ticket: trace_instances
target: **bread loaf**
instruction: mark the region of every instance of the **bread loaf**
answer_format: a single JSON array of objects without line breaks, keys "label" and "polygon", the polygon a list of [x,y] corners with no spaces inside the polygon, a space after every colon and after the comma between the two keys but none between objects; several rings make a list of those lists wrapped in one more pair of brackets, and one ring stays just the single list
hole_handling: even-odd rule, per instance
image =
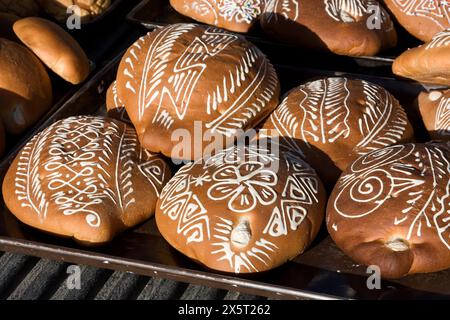
[{"label": "bread loaf", "polygon": [[60,236],[73,238],[83,244],[96,245],[108,242],[117,234],[144,221],[153,215],[158,195],[170,177],[169,167],[162,158],[141,148],[134,129],[119,121],[101,117],[79,116],[58,121],[32,138],[16,157],[7,173],[3,183],[3,195],[7,208],[22,222],[38,229]]}]

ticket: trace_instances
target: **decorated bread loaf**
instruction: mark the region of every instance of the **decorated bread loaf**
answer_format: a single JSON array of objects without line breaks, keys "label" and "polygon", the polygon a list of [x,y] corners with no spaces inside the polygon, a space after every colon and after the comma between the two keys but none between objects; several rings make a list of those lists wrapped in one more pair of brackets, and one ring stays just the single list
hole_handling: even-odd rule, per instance
[{"label": "decorated bread loaf", "polygon": [[246,33],[258,20],[260,15],[263,11],[266,0],[169,0],[173,8],[180,13],[198,21],[232,31]]},{"label": "decorated bread loaf", "polygon": [[[38,0],[43,10],[57,20],[61,22],[65,22],[68,17],[73,14],[78,15],[83,23],[88,22],[96,18],[102,14],[108,9],[111,4],[111,0]],[[75,8],[71,6],[77,6],[78,10],[72,10],[71,13],[67,13],[69,8]]]},{"label": "decorated bread loaf", "polygon": [[271,148],[252,145],[250,146],[234,146],[221,151],[211,158],[190,163],[181,168],[164,188],[157,205],[156,216],[157,225],[163,237],[176,249],[187,256],[211,269],[234,273],[255,273],[272,269],[292,259],[305,250],[317,234],[322,222],[325,203],[325,191],[314,170],[293,152],[272,152]]},{"label": "decorated bread loaf", "polygon": [[101,244],[110,241],[115,235],[144,221],[153,215],[158,196],[164,185],[171,175],[168,166],[162,158],[140,147],[135,130],[123,123],[112,119],[98,117],[78,116],[59,121],[33,137],[19,153],[9,169],[3,183],[3,195],[7,208],[22,222],[38,229],[64,237],[72,237],[80,243],[91,245]]},{"label": "decorated bread loaf", "polygon": [[52,101],[52,89],[50,80],[47,72],[45,68],[37,57],[25,47],[15,42],[0,38],[0,115],[7,132],[14,134],[22,133],[26,129],[42,116],[50,108]]},{"label": "decorated bread loaf", "polygon": [[4,12],[9,13],[16,15],[20,17],[25,17],[36,16],[40,14],[40,9],[37,0],[0,0],[0,12]]},{"label": "decorated bread loaf", "polygon": [[117,90],[117,83],[115,80],[110,86],[107,91],[106,100],[106,107],[108,116],[127,123],[131,124],[124,105],[121,99],[119,98]]},{"label": "decorated bread loaf", "polygon": [[443,85],[450,86],[450,28],[435,35],[433,39],[429,42],[416,48],[411,49],[405,52],[394,61],[393,68],[393,73],[400,76],[416,80],[423,83]]},{"label": "decorated bread loaf", "polygon": [[401,25],[410,33],[419,39],[425,42],[430,41],[435,34],[445,29],[450,28],[450,2],[445,0],[384,0],[384,2]]},{"label": "decorated bread loaf", "polygon": [[268,0],[265,12],[261,17],[262,30],[273,39],[308,48],[326,50],[337,54],[354,56],[375,55],[384,49],[395,46],[397,41],[397,35],[389,15],[380,5],[377,0],[304,0],[300,1],[282,0]]},{"label": "decorated bread loaf", "polygon": [[450,171],[450,150],[448,144],[409,144],[392,146],[361,157],[346,170],[338,182],[329,199],[327,210],[327,227],[332,238],[344,252],[360,264],[378,266],[381,271],[381,276],[387,278],[398,278],[409,274],[439,271],[450,267]]},{"label": "decorated bread loaf", "polygon": [[0,12],[0,38],[4,38],[13,41],[18,41],[18,39],[13,30],[13,25],[16,21],[20,19],[20,18],[15,15],[7,13]]},{"label": "decorated bread loaf", "polygon": [[242,37],[217,28],[192,24],[174,24],[154,31],[141,38],[130,47],[121,61],[117,76],[117,91],[139,136],[142,146],[153,152],[161,152],[165,155],[174,158],[188,160],[201,158],[205,155],[206,149],[211,143],[207,137],[211,137],[223,149],[231,139],[256,126],[277,106],[279,97],[279,83],[275,70],[259,49]]},{"label": "decorated bread loaf", "polygon": [[428,93],[424,92],[419,95],[418,102],[419,109],[424,123],[432,139],[450,141],[450,90],[442,91],[435,90]]},{"label": "decorated bread loaf", "polygon": [[289,92],[280,105],[271,115],[262,127],[270,134],[279,136],[305,157],[306,161],[314,167],[324,182],[329,186],[334,184],[341,172],[358,157],[371,151],[404,141],[410,140],[414,134],[412,128],[403,109],[395,98],[382,87],[365,81],[337,78],[326,78],[307,83],[296,88]]},{"label": "decorated bread loaf", "polygon": [[46,19],[32,17],[19,20],[14,25],[14,30],[16,34],[25,45],[31,50],[53,71],[67,81],[73,84],[78,84],[85,80],[89,74],[90,70],[90,63],[85,53],[76,40],[58,25]]}]

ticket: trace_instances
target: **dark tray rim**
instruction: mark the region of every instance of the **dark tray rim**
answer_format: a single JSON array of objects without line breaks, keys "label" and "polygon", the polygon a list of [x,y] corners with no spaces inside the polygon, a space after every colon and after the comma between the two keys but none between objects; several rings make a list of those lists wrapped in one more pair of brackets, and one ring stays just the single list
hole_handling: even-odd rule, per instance
[{"label": "dark tray rim", "polygon": [[212,286],[220,289],[229,290],[234,290],[249,294],[258,295],[276,298],[295,299],[334,300],[351,300],[340,297],[270,284],[261,281],[257,281],[209,272],[166,265],[125,258],[120,258],[110,255],[84,250],[65,247],[32,241],[0,236],[0,249],[9,252],[34,256],[45,259],[58,260],[78,264],[84,264],[93,266],[99,268],[108,269],[116,271],[129,272],[152,277],[165,278],[176,281],[187,282],[194,284]]}]

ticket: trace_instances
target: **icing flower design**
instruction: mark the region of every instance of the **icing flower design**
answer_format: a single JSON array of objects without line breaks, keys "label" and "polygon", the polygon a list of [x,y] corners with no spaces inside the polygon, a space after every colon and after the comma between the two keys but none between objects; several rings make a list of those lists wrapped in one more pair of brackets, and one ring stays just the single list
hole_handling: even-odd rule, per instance
[{"label": "icing flower design", "polygon": [[250,24],[254,18],[258,17],[261,13],[261,9],[260,0],[223,0],[219,6],[219,10],[221,14],[221,16],[225,17],[230,22],[233,18],[239,23],[245,22]]},{"label": "icing flower design", "polygon": [[254,209],[258,203],[265,205],[269,205],[275,202],[277,196],[273,188],[277,183],[277,177],[275,173],[265,168],[263,163],[250,161],[240,164],[239,166],[231,165],[224,166],[213,175],[213,181],[218,182],[208,189],[208,196],[213,200],[223,200],[228,199],[228,208],[233,211],[238,213],[247,212]]}]

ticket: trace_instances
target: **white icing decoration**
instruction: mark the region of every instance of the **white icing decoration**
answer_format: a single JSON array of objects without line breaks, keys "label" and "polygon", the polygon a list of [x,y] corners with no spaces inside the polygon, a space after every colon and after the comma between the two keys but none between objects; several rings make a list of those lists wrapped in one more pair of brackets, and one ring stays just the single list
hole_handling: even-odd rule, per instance
[{"label": "white icing decoration", "polygon": [[[427,44],[425,48],[426,50],[438,48],[443,47],[449,47],[450,45],[450,29],[443,31],[435,35],[432,40]],[[450,11],[450,6],[449,9]]]},{"label": "white icing decoration", "polygon": [[[37,214],[42,223],[47,217],[49,204],[54,203],[59,211],[64,215],[69,216],[78,214],[85,215],[86,223],[95,229],[100,226],[101,220],[98,211],[107,199],[123,211],[136,202],[132,177],[133,168],[136,164],[130,157],[139,150],[143,152],[138,143],[136,132],[130,128],[123,129],[115,122],[105,122],[104,118],[88,117],[71,117],[54,124],[36,136],[24,147],[19,156],[15,181],[15,193],[22,206],[30,208]],[[166,165],[161,161],[155,166],[160,166],[159,172],[152,171],[152,180],[147,172],[143,172],[156,191],[162,189],[163,172],[162,168]],[[138,159],[143,162],[153,158],[147,152],[146,157]],[[141,165],[146,166],[147,162]]]},{"label": "white icing decoration", "polygon": [[258,270],[254,264],[255,259],[266,265],[268,265],[271,259],[269,254],[273,254],[279,248],[273,243],[264,239],[260,239],[256,241],[253,247],[243,252],[235,252],[232,248],[231,243],[232,223],[229,219],[220,218],[221,223],[218,223],[215,230],[213,246],[219,248],[211,252],[214,255],[220,255],[219,261],[226,260],[235,273],[240,273],[244,268],[249,272],[258,272]]},{"label": "white icing decoration", "polygon": [[223,17],[228,21],[234,21],[238,23],[245,23],[250,24],[256,18],[261,14],[261,0],[220,0],[217,5],[219,10],[219,15]]},{"label": "white icing decoration", "polygon": [[248,221],[244,219],[243,218],[236,227],[232,230],[230,239],[233,244],[234,245],[240,248],[246,247],[249,243],[251,239],[251,231],[250,226]]},{"label": "white icing decoration", "polygon": [[450,135],[450,98],[442,98],[437,108],[435,118],[435,128],[438,132],[441,135],[446,136]]},{"label": "white icing decoration", "polygon": [[219,17],[223,18],[226,21],[240,23],[250,24],[261,14],[263,5],[260,0],[193,0],[195,1],[186,0],[183,5],[185,12],[193,11],[197,14],[203,17],[212,14],[214,18],[212,24],[217,26],[219,23]]},{"label": "white icing decoration", "polygon": [[[164,188],[161,194],[160,211],[177,224],[177,234],[185,238],[187,243],[210,241],[212,246],[217,248],[210,253],[217,256],[218,261],[227,261],[231,269],[238,273],[243,271],[252,272],[258,271],[256,263],[270,266],[271,257],[279,248],[274,243],[275,238],[282,237],[298,229],[307,218],[309,208],[318,203],[319,181],[314,171],[295,155],[290,153],[284,153],[282,159],[263,148],[251,146],[244,150],[234,147],[223,150],[208,159],[196,161],[183,167]],[[272,206],[278,201],[262,232],[262,236],[255,238],[256,230],[251,230],[249,215],[259,215],[257,207]],[[219,216],[217,212],[209,212],[196,195],[197,191],[204,192],[206,183],[209,187],[206,192],[211,202],[222,202],[227,205],[225,211],[231,217]],[[273,161],[285,161],[287,168],[287,177],[281,193],[277,194],[274,188],[279,184],[278,176],[268,168]],[[201,167],[204,173],[193,176],[188,173],[194,167]],[[210,217],[214,217],[214,223],[211,223]]]},{"label": "white icing decoration", "polygon": [[442,29],[447,28],[450,23],[450,2],[447,0],[392,0],[393,4],[401,11],[405,14],[409,16],[413,16],[420,17],[428,19],[434,23]]},{"label": "white icing decoration", "polygon": [[325,5],[325,9],[329,16],[333,18],[334,20],[348,23],[351,22],[355,22],[359,18],[363,16],[367,11],[368,4],[375,1],[353,0],[324,0]]},{"label": "white icing decoration", "polygon": [[429,94],[429,99],[434,102],[438,100],[442,97],[443,94],[441,92],[437,91],[434,91]]},{"label": "white icing decoration", "polygon": [[[351,110],[349,104],[350,92],[348,86],[348,80],[344,78],[329,78],[318,80],[301,86],[296,89],[303,93],[304,97],[298,104],[300,113],[290,108],[290,96],[286,97],[281,104],[271,116],[271,122],[282,137],[289,137],[287,143],[301,154],[302,152],[295,142],[295,138],[300,138],[310,147],[309,141],[323,144],[332,143],[340,139],[347,139],[351,133],[349,121]],[[407,116],[402,108],[394,108],[393,97],[382,88],[362,80],[365,109],[358,120],[358,128],[361,139],[358,143],[355,150],[361,154],[391,145],[399,141],[405,132],[407,124]]]},{"label": "white icing decoration", "polygon": [[179,171],[169,182],[164,188],[161,194],[161,203],[160,208],[172,221],[178,221],[177,229],[177,233],[186,237],[186,244],[193,242],[202,242],[210,238],[210,222],[206,210],[201,202],[195,194],[190,189],[190,184],[194,184],[198,181],[193,179],[187,174],[180,174]]},{"label": "white icing decoration", "polygon": [[366,108],[364,114],[358,121],[360,134],[364,137],[357,145],[359,154],[362,155],[367,153],[399,142],[402,138],[408,123],[406,112],[400,107],[394,109],[394,105],[393,96],[391,95],[381,87],[372,84],[365,81],[363,81]]},{"label": "white icing decoration", "polygon": [[[450,250],[450,214],[448,210],[450,194],[450,179],[448,179],[450,168],[449,160],[438,145],[427,145],[423,152],[418,152],[414,144],[393,146],[373,152],[359,159],[350,167],[351,172],[342,177],[337,187],[339,191],[331,204],[338,215],[348,219],[358,219],[372,214],[385,205],[387,200],[401,196],[405,199],[403,208],[397,212],[392,226],[408,226],[408,231],[405,237],[405,241],[410,241],[412,237],[422,237],[424,228],[437,233],[443,244]],[[425,182],[432,178],[432,188],[425,187]],[[413,159],[416,165],[410,165],[406,159]],[[349,201],[354,202],[352,206],[348,205]],[[394,244],[395,249],[400,247]]]},{"label": "white icing decoration", "polygon": [[393,239],[395,240],[388,241],[386,244],[387,247],[393,251],[397,252],[401,252],[409,250],[409,247],[407,243],[401,239]]},{"label": "white icing decoration", "polygon": [[280,14],[283,18],[295,21],[299,18],[300,13],[299,4],[299,0],[266,0],[266,6],[264,12],[268,16],[265,18],[269,24],[273,20],[277,21]]},{"label": "white icing decoration", "polygon": [[[142,79],[135,79],[133,75],[134,65],[141,63],[131,55],[125,61],[123,76],[127,79],[126,88],[132,93],[138,95],[138,119],[142,120],[145,112],[151,105],[155,108],[152,122],[155,126],[159,125],[166,129],[171,129],[176,119],[181,120],[185,118],[191,104],[192,97],[196,91],[204,73],[208,67],[208,62],[239,39],[237,35],[212,27],[206,29],[201,36],[195,38],[184,51],[177,58],[172,70],[167,69],[170,63],[175,43],[183,35],[198,26],[191,24],[182,24],[167,27],[158,33],[153,40],[145,57],[143,64]],[[206,128],[211,129],[212,133],[217,132],[229,136],[233,135],[237,129],[245,129],[248,123],[256,117],[268,104],[275,94],[278,83],[276,72],[257,48],[249,45],[240,61],[225,74],[222,80],[205,93],[205,112],[210,115],[217,115],[214,120],[205,124]],[[219,110],[223,103],[227,103],[234,94],[233,103],[225,110]],[[250,72],[256,63],[258,67],[255,75],[250,77]],[[145,39],[141,38],[133,46],[141,45]],[[170,77],[163,77],[168,72],[172,73]],[[255,101],[249,104],[250,99]]]},{"label": "white icing decoration", "polygon": [[235,212],[247,212],[253,210],[258,204],[267,205],[273,204],[278,199],[273,187],[277,185],[278,179],[274,172],[264,168],[264,164],[257,162],[246,162],[238,166],[234,165],[224,166],[213,175],[213,181],[217,182],[207,191],[208,197],[214,200],[228,200],[228,208]]}]

